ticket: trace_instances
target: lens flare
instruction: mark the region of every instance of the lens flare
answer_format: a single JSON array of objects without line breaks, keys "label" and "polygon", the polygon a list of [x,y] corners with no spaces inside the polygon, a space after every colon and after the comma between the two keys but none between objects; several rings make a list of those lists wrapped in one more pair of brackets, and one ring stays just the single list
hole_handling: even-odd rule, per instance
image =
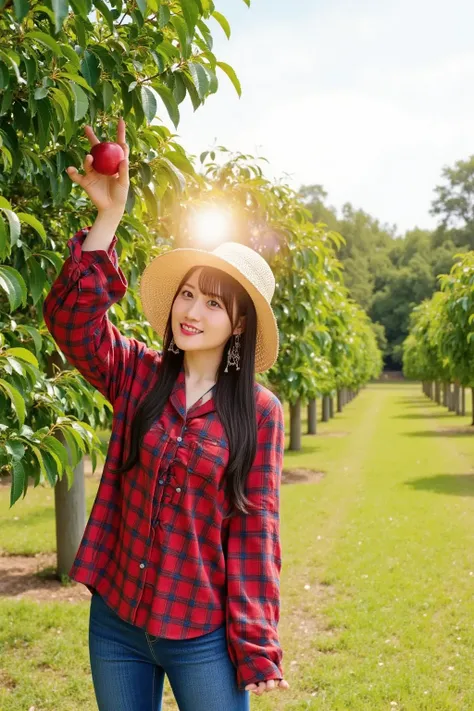
[{"label": "lens flare", "polygon": [[205,207],[207,208],[198,209],[190,219],[189,224],[189,234],[196,246],[209,247],[214,247],[223,242],[229,241],[235,239],[234,230],[234,226],[230,210],[223,207]]}]

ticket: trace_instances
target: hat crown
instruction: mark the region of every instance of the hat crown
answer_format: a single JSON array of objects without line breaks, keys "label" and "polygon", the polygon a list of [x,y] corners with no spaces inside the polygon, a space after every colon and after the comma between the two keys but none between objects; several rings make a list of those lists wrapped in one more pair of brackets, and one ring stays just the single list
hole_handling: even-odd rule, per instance
[{"label": "hat crown", "polygon": [[214,249],[211,253],[230,263],[241,272],[255,287],[263,296],[270,303],[275,291],[275,279],[272,270],[264,258],[253,249],[243,244],[236,242],[224,242]]}]

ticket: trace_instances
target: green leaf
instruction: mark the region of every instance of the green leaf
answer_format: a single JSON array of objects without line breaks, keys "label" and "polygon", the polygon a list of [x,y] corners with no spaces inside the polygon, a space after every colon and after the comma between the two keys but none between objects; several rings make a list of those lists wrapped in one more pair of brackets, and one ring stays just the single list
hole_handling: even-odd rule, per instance
[{"label": "green leaf", "polygon": [[147,0],[137,0],[137,6],[143,18],[147,17],[146,16],[147,10]]},{"label": "green leaf", "polygon": [[48,144],[50,138],[51,120],[51,105],[48,99],[43,99],[37,102],[38,130],[38,144],[41,152],[45,149]]},{"label": "green leaf", "polygon": [[20,392],[9,383],[1,378],[0,381],[0,388],[2,388],[10,399],[15,413],[21,428],[24,424],[26,411],[25,402]]},{"label": "green leaf", "polygon": [[186,181],[182,173],[171,161],[164,157],[162,157],[161,161],[166,167],[172,178],[173,185],[178,192],[184,191],[186,186]]},{"label": "green leaf", "polygon": [[55,30],[56,34],[60,32],[62,28],[64,21],[68,14],[69,3],[68,0],[52,0],[52,8],[54,12],[55,18]]},{"label": "green leaf", "polygon": [[8,68],[6,64],[2,62],[0,62],[0,90],[6,89],[8,87],[9,83],[9,72]]},{"label": "green leaf", "polygon": [[[87,42],[84,24],[82,21],[81,16],[83,19],[87,19],[87,12],[85,15],[81,15],[81,13],[75,15],[74,22],[74,26],[78,43],[80,47],[84,48],[87,46]],[[71,2],[74,8],[73,0]],[[76,13],[78,12],[74,7]]]},{"label": "green leaf", "polygon": [[55,455],[60,462],[64,469],[69,463],[68,453],[66,448],[56,437],[48,435],[49,436],[44,437],[41,443],[41,447],[50,451],[50,453]]},{"label": "green leaf", "polygon": [[153,91],[148,87],[142,85],[141,90],[141,98],[143,110],[148,123],[151,123],[155,117],[157,112],[157,100],[155,95]]},{"label": "green leaf", "polygon": [[102,91],[103,107],[106,112],[112,103],[114,96],[114,89],[111,83],[105,80],[102,85]]},{"label": "green leaf", "polygon": [[45,87],[39,87],[35,90],[34,94],[34,98],[38,100],[38,99],[42,99],[48,96],[49,92],[49,88]]},{"label": "green leaf", "polygon": [[231,29],[228,21],[225,16],[216,10],[212,13],[212,15],[220,25],[222,28],[228,39],[230,39],[231,33]]},{"label": "green leaf", "polygon": [[87,96],[81,87],[72,81],[71,88],[74,94],[74,121],[77,122],[81,120],[87,113],[89,107],[88,100]]},{"label": "green leaf", "polygon": [[33,304],[36,305],[42,295],[45,286],[47,281],[45,273],[38,262],[36,258],[31,256],[27,261],[28,271],[28,277],[30,293],[32,298]]},{"label": "green leaf", "polygon": [[196,24],[199,17],[199,9],[195,1],[196,0],[180,0],[180,4],[182,9],[183,15],[191,37],[193,36]]},{"label": "green leaf", "polygon": [[0,209],[3,209],[7,217],[9,223],[10,229],[10,241],[12,246],[16,245],[20,237],[21,229],[21,225],[17,215],[13,210],[4,208],[0,204]]},{"label": "green leaf", "polygon": [[[75,83],[78,84],[88,91],[94,93],[94,89],[88,85],[87,81],[80,75],[72,74],[68,72],[58,72],[58,77],[62,78],[66,78]],[[69,83],[66,85],[69,86]]]},{"label": "green leaf", "polygon": [[25,446],[23,442],[16,440],[5,441],[5,448],[7,452],[11,455],[13,461],[20,461],[23,457],[25,453]]},{"label": "green leaf", "polygon": [[11,370],[11,373],[6,366],[4,366],[6,371],[11,375],[15,373],[26,379],[26,373],[25,369],[21,363],[17,359],[9,357],[6,357],[7,363]]},{"label": "green leaf", "polygon": [[228,77],[231,81],[240,98],[242,92],[240,83],[234,70],[231,66],[223,62],[219,61],[218,60],[217,64]]},{"label": "green leaf", "polygon": [[14,347],[8,349],[4,351],[2,355],[9,356],[13,356],[20,359],[30,363],[38,368],[39,364],[37,358],[30,351],[25,348],[21,347]]},{"label": "green leaf", "polygon": [[12,464],[12,480],[10,494],[10,509],[20,497],[24,489],[25,481],[27,481],[27,476],[24,468],[21,461],[14,461]]},{"label": "green leaf", "polygon": [[59,57],[62,56],[62,51],[60,45],[51,37],[45,33],[38,31],[32,31],[25,33],[24,38],[29,38],[36,41],[41,43],[53,51],[54,54]]},{"label": "green leaf", "polygon": [[159,85],[154,87],[154,88],[160,96],[162,100],[176,129],[180,119],[179,109],[173,94],[169,88],[163,85]]},{"label": "green leaf", "polygon": [[46,243],[47,237],[44,227],[38,219],[32,215],[28,213],[18,212],[17,215],[21,222],[24,222],[33,227],[43,240]]},{"label": "green leaf", "polygon": [[158,26],[160,29],[167,25],[170,20],[170,11],[167,5],[160,4],[158,15]]},{"label": "green leaf", "polygon": [[26,305],[27,295],[26,285],[22,276],[16,269],[5,265],[0,265],[0,287],[6,292],[10,307],[10,311],[14,311],[21,305]]},{"label": "green leaf", "polygon": [[11,204],[5,197],[1,196],[0,197],[0,208],[5,208],[11,210],[13,209]]},{"label": "green leaf", "polygon": [[30,336],[33,341],[37,355],[39,356],[41,354],[43,343],[42,337],[37,329],[31,326],[23,324],[18,329],[25,332]]},{"label": "green leaf", "polygon": [[80,57],[74,49],[68,45],[62,43],[60,46],[63,54],[74,66],[74,67],[78,72],[80,69]]},{"label": "green leaf", "polygon": [[190,175],[194,175],[195,172],[192,164],[189,160],[186,155],[178,151],[171,151],[165,151],[164,156],[170,161],[178,168],[182,171]]},{"label": "green leaf", "polygon": [[[180,45],[180,50],[182,57],[186,59],[190,56],[191,52],[191,40],[192,34],[190,37],[188,28],[185,21],[179,15],[174,15],[171,19],[171,23],[177,32]],[[163,52],[164,47],[156,47],[157,51]]]},{"label": "green leaf", "polygon": [[189,61],[187,66],[190,74],[198,95],[201,100],[204,99],[208,92],[210,84],[209,77],[202,64],[197,63]]},{"label": "green leaf", "polygon": [[11,252],[6,226],[3,218],[0,213],[0,261],[4,260]]},{"label": "green leaf", "polygon": [[27,14],[30,8],[28,0],[13,0],[14,7],[15,11],[15,15],[18,21],[21,22]]},{"label": "green leaf", "polygon": [[150,187],[148,185],[144,185],[141,189],[145,199],[146,205],[152,219],[156,220],[158,216],[158,208],[157,199]]},{"label": "green leaf", "polygon": [[212,94],[216,92],[218,88],[218,82],[217,77],[214,71],[207,66],[206,65],[202,65],[208,77],[209,81],[209,89],[208,93]]},{"label": "green leaf", "polygon": [[104,17],[109,28],[110,32],[114,33],[114,19],[110,9],[108,7],[103,0],[93,0],[93,3],[96,9],[98,9]]},{"label": "green leaf", "polygon": [[174,87],[172,91],[177,103],[179,104],[185,99],[186,93],[186,86],[182,77],[181,72],[176,71],[174,74],[175,83]]},{"label": "green leaf", "polygon": [[99,61],[95,54],[88,50],[86,50],[83,58],[81,62],[81,71],[89,86],[94,87],[99,79],[101,71]]}]

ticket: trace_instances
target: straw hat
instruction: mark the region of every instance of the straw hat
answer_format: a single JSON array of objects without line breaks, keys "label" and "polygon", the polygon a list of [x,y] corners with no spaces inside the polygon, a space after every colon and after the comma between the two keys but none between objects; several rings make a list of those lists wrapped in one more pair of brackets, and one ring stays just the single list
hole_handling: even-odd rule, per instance
[{"label": "straw hat", "polygon": [[278,356],[279,338],[277,325],[274,313],[270,305],[275,289],[275,279],[270,267],[262,256],[249,247],[237,242],[226,242],[221,244],[212,251],[192,248],[177,248],[156,257],[148,264],[141,276],[139,289],[144,314],[155,331],[163,338],[166,325],[174,296],[181,281],[190,268],[197,266],[208,266],[218,268],[233,277],[246,289],[254,304],[257,316],[257,330],[255,364],[255,372],[264,372],[274,364]]}]

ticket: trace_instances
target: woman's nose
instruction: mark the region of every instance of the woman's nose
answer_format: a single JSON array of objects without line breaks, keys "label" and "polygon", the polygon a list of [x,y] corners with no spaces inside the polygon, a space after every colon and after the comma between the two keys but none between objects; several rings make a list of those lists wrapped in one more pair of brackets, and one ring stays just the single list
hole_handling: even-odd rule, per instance
[{"label": "woman's nose", "polygon": [[192,318],[198,321],[199,321],[200,317],[200,308],[201,308],[197,300],[194,300],[192,304],[189,304],[186,313],[188,317],[188,318]]}]

